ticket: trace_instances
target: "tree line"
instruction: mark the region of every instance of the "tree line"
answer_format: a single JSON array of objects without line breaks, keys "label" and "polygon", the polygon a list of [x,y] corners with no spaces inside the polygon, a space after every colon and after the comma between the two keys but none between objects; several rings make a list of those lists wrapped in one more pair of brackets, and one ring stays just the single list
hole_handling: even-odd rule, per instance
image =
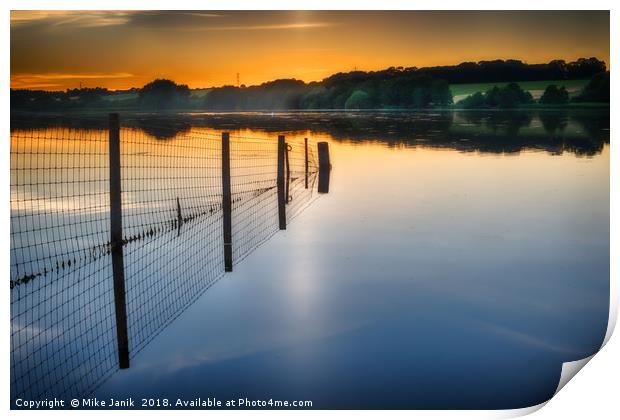
[{"label": "tree line", "polygon": [[[254,86],[226,86],[207,89],[205,95],[198,95],[187,86],[164,79],[154,80],[141,88],[130,90],[124,99],[115,99],[121,94],[102,88],[70,89],[64,92],[52,92],[37,90],[11,90],[11,108],[27,110],[53,110],[78,109],[86,107],[99,108],[126,108],[152,110],[179,109],[234,110],[355,109],[404,109],[448,106],[454,103],[449,84],[488,82],[506,82],[548,80],[566,80],[590,78],[606,71],[606,63],[595,58],[582,58],[573,62],[554,60],[546,64],[529,64],[516,60],[499,60],[462,63],[458,65],[417,68],[392,67],[378,71],[357,71],[335,74],[317,82],[306,83],[295,79],[281,79]],[[507,90],[503,88],[468,98],[472,106],[501,106],[516,99],[518,104],[532,102],[512,87]],[[601,95],[593,92],[586,101],[598,101]]]},{"label": "tree line", "polygon": [[429,67],[417,69],[418,72],[427,74],[433,77],[443,79],[453,84],[466,83],[480,83],[503,82],[559,80],[571,80],[588,79],[596,74],[607,71],[605,62],[594,57],[589,58],[581,58],[572,62],[567,62],[563,60],[553,60],[545,64],[528,64],[518,60],[498,60],[474,62],[466,62],[453,66],[445,66]]},{"label": "tree line", "polygon": [[[512,82],[502,87],[495,86],[485,92],[477,92],[460,101],[456,105],[460,108],[470,109],[477,108],[494,108],[507,109],[533,105],[537,104],[530,92],[523,90],[518,83]],[[610,103],[610,72],[603,72],[594,75],[580,93],[573,98],[570,98],[569,94],[564,86],[553,84],[548,85],[538,101],[539,105],[565,105],[570,102],[579,103],[594,102],[598,103],[603,102]]]},{"label": "tree line", "polygon": [[247,88],[228,86],[211,90],[205,95],[204,105],[206,109],[227,110],[294,109],[379,109],[414,108],[433,106],[444,106],[452,103],[452,95],[447,82],[424,75],[405,73],[382,77],[369,77],[365,72],[353,72],[344,77],[331,77],[322,81],[307,84],[302,81],[291,79],[278,80]]}]

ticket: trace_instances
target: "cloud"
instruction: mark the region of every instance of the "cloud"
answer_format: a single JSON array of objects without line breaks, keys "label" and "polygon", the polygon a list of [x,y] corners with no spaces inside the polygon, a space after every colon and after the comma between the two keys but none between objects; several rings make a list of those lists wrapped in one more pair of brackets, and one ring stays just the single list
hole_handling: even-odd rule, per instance
[{"label": "cloud", "polygon": [[11,26],[16,28],[38,24],[49,28],[58,27],[91,28],[126,25],[143,26],[154,26],[173,27],[202,22],[206,19],[215,18],[223,15],[209,12],[195,11],[95,11],[86,10],[84,11],[11,11]]},{"label": "cloud", "polygon": [[114,78],[120,78],[133,77],[133,74],[129,73],[119,72],[117,73],[84,73],[80,74],[72,73],[45,73],[35,74],[23,73],[14,75],[17,77],[21,77],[35,79],[91,79]]},{"label": "cloud", "polygon": [[119,11],[11,11],[11,26],[16,27],[21,27],[36,24],[45,24],[53,27],[64,26],[70,26],[82,28],[88,28],[123,25],[131,21],[131,12]]},{"label": "cloud", "polygon": [[37,88],[53,88],[62,86],[61,81],[71,80],[112,79],[127,78],[134,77],[134,75],[130,73],[119,72],[115,73],[23,73],[11,74],[11,88],[15,89],[26,88],[34,89]]},{"label": "cloud", "polygon": [[319,28],[332,26],[336,25],[334,23],[326,22],[309,22],[307,23],[276,24],[258,25],[251,25],[229,26],[217,26],[201,28],[203,30],[215,30],[213,31],[222,30],[246,30],[250,31],[263,30],[283,30],[300,29]]},{"label": "cloud", "polygon": [[[294,22],[295,18],[290,18],[284,21],[275,22],[255,23],[254,19],[247,21],[249,15],[241,13],[236,15],[226,15],[219,13],[204,11],[11,11],[11,27],[15,29],[36,26],[46,29],[61,28],[91,28],[117,26],[125,25],[129,27],[162,30],[176,30],[184,32],[203,31],[251,31],[274,30],[291,30],[321,28],[336,25],[331,22]],[[214,19],[224,17],[229,18],[223,21]],[[205,24],[208,20],[209,24]]]},{"label": "cloud", "polygon": [[15,83],[12,79],[11,84],[11,89],[43,89],[58,88],[63,85],[56,83],[33,83],[17,81]]}]

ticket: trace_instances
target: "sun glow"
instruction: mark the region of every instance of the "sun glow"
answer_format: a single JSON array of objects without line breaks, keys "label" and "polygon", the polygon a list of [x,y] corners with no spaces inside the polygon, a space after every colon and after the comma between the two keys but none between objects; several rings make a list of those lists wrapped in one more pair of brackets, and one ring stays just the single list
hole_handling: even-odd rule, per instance
[{"label": "sun glow", "polygon": [[547,62],[553,59],[575,60],[580,57],[597,57],[609,63],[609,13],[593,11],[482,12],[348,11],[239,11],[235,12],[177,11],[12,11],[11,16],[11,87],[62,90],[81,86],[120,89],[139,87],[156,78],[164,77],[198,88],[237,84],[237,73],[241,84],[252,85],[280,78],[297,78],[307,82],[320,80],[334,73],[355,70],[377,70],[393,66],[416,67],[457,64],[461,62],[513,58],[532,63]]}]

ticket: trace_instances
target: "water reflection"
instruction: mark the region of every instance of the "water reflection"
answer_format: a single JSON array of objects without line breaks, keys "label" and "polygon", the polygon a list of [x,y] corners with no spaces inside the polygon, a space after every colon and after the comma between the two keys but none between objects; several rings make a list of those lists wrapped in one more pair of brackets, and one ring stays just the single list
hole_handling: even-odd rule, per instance
[{"label": "water reflection", "polygon": [[118,368],[117,357],[111,255],[114,245],[123,249],[125,297],[130,358],[134,358],[153,338],[224,274],[224,240],[222,230],[224,213],[231,219],[229,245],[235,266],[279,230],[277,184],[279,158],[288,175],[283,181],[288,200],[282,206],[286,221],[290,222],[316,199],[316,143],[292,138],[287,139],[284,156],[279,157],[276,138],[229,136],[228,175],[230,206],[228,211],[223,204],[222,135],[217,131],[194,128],[165,141],[149,133],[172,133],[174,127],[185,130],[181,123],[151,129],[123,128],[120,133],[122,236],[115,245],[110,239],[110,213],[108,132],[104,130],[67,127],[11,130],[11,396],[29,399],[86,396]]},{"label": "water reflection", "polygon": [[[333,165],[329,197],[320,201],[283,235],[258,251],[224,283],[220,283],[145,353],[132,372],[123,372],[110,380],[97,394],[101,397],[132,395],[168,398],[199,398],[207,395],[224,400],[243,396],[253,399],[311,399],[315,408],[451,408],[455,409],[516,408],[537,404],[553,396],[563,363],[590,355],[599,348],[606,330],[609,296],[609,146],[587,159],[572,153],[555,154],[535,148],[516,154],[462,153],[457,148],[385,147],[388,142],[330,141]],[[542,130],[542,121],[532,117],[532,129]],[[500,132],[504,127],[499,119],[488,122]],[[470,124],[456,115],[452,124]]]},{"label": "water reflection", "polygon": [[[225,282],[220,282],[144,350],[129,370],[116,374],[96,392],[99,398],[196,398],[305,399],[314,401],[314,408],[516,408],[540,403],[553,395],[563,362],[588,356],[600,347],[607,324],[609,293],[609,113],[568,111],[557,112],[335,113],[241,114],[208,114],[156,117],[160,125],[183,130],[175,121],[269,141],[278,132],[299,143],[304,137],[329,141],[332,163],[330,194],[313,205],[290,228],[248,257]],[[126,125],[138,124],[135,116],[126,116]]]},{"label": "water reflection", "polygon": [[[366,141],[379,142],[389,146],[400,145],[421,145],[465,151],[476,151],[488,153],[517,153],[527,149],[543,150],[553,154],[568,152],[584,156],[590,156],[600,153],[604,145],[609,143],[609,110],[517,110],[513,111],[455,111],[433,112],[331,112],[231,113],[157,114],[127,114],[123,116],[123,125],[143,129],[157,139],[166,140],[188,132],[191,127],[203,127],[224,131],[248,129],[270,133],[312,132],[316,134],[328,136],[337,141]],[[72,116],[29,116],[14,114],[12,118],[12,128],[38,128],[52,125],[94,128],[102,127],[101,119]]]}]

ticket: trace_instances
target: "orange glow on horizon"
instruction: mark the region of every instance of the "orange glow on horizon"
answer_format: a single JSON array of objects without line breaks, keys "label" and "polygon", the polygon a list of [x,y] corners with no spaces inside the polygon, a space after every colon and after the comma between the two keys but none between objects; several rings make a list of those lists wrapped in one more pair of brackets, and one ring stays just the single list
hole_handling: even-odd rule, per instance
[{"label": "orange glow on horizon", "polygon": [[342,11],[218,12],[196,11],[160,12],[88,11],[74,12],[52,11],[12,11],[11,16],[11,88],[62,90],[79,87],[104,87],[114,90],[140,87],[156,78],[166,78],[198,88],[237,84],[237,72],[241,83],[249,86],[281,78],[296,78],[307,82],[320,80],[334,73],[355,70],[378,70],[393,66],[416,67],[457,64],[461,62],[497,59],[517,59],[530,63],[543,63],[555,59],[574,60],[580,57],[596,57],[609,63],[609,12],[583,12],[540,11],[532,12],[370,12]]}]

